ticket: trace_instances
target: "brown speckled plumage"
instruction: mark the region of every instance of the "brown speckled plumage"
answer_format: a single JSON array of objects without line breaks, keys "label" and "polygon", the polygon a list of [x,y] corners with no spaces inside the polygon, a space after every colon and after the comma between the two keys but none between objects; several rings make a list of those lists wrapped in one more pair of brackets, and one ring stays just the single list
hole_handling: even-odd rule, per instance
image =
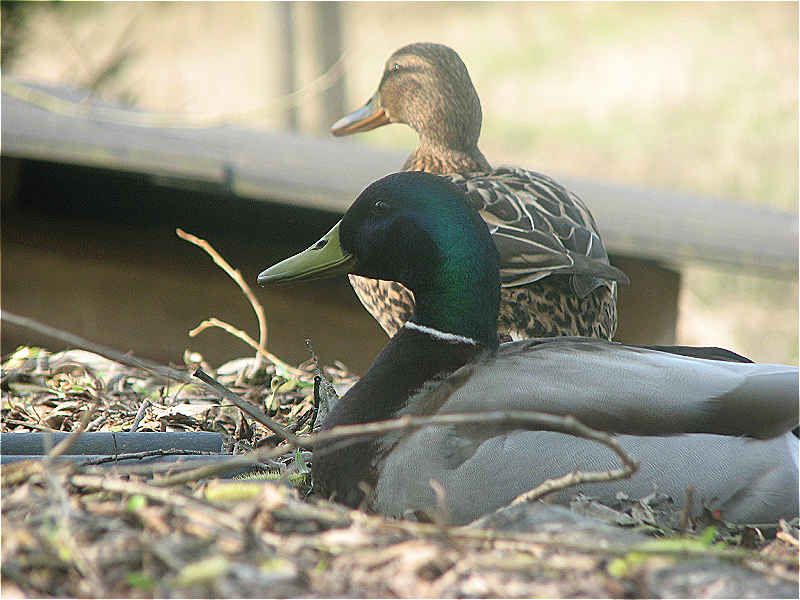
[{"label": "brown speckled plumage", "polygon": [[[498,319],[498,334],[501,342],[536,337],[554,337],[564,335],[578,335],[608,339],[612,338],[616,325],[615,296],[610,288],[605,286],[597,288],[585,298],[580,298],[570,289],[569,276],[555,275],[527,286],[501,289],[501,301]],[[351,275],[350,282],[362,303],[378,322],[391,338],[413,314],[414,301],[412,292],[397,282],[377,280]]]},{"label": "brown speckled plumage", "polygon": [[[616,281],[627,282],[625,275],[610,265],[594,219],[580,199],[547,176],[523,169],[501,168],[493,170],[477,146],[482,119],[480,103],[463,62],[453,50],[442,45],[422,43],[402,47],[387,60],[377,93],[365,107],[338,121],[331,130],[335,135],[348,135],[393,122],[407,123],[419,133],[419,145],[405,163],[404,170],[419,170],[449,176],[452,181],[464,187],[469,202],[478,210],[491,230],[501,258],[501,301],[498,330],[501,341],[534,337],[577,336],[612,338],[617,326]],[[414,295],[399,283],[349,276],[358,298],[391,337],[413,313]]]}]

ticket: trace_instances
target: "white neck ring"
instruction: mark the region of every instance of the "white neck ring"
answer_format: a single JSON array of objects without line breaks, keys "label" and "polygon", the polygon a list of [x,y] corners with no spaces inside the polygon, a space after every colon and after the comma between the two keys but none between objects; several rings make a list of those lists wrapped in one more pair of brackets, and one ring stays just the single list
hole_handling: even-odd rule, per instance
[{"label": "white neck ring", "polygon": [[468,337],[442,331],[429,327],[417,324],[411,321],[407,321],[403,327],[406,327],[434,337],[443,341],[463,343],[474,345],[478,344],[476,340]]}]

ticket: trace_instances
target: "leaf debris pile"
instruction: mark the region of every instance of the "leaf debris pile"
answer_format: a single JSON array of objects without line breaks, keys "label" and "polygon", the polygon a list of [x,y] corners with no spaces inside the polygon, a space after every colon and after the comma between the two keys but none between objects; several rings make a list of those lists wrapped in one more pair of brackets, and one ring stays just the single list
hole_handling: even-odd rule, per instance
[{"label": "leaf debris pile", "polygon": [[[94,416],[84,431],[129,431],[139,415],[136,431],[213,431],[228,436],[232,443],[250,447],[278,441],[271,432],[258,423],[243,418],[240,409],[222,402],[201,384],[178,382],[167,384],[144,371],[125,366],[95,354],[81,350],[52,353],[40,348],[22,347],[4,361],[0,381],[2,393],[2,417],[0,432],[73,431],[83,414],[95,402],[99,403]],[[300,378],[279,374],[275,366],[267,363],[252,379],[245,376],[254,359],[237,359],[213,370],[199,354],[186,352],[184,370],[189,373],[199,366],[213,374],[231,390],[265,410],[270,416],[297,434],[309,431],[313,414],[313,360],[299,366],[304,376]],[[325,367],[324,373],[340,391],[350,386],[356,379],[343,364],[338,363],[333,367]]]},{"label": "leaf debris pile", "polygon": [[[703,537],[677,537],[653,516],[657,503],[642,498],[604,516],[605,521],[585,516],[599,510],[589,501],[576,501],[573,511],[538,503],[514,506],[468,527],[449,528],[430,524],[389,520],[313,498],[281,481],[240,481],[200,480],[164,488],[146,474],[116,472],[94,466],[50,465],[38,462],[3,467],[2,508],[2,592],[3,596],[142,597],[203,596],[226,597],[356,596],[361,597],[574,597],[699,596],[796,596],[798,536],[796,524],[781,523],[775,539],[764,539],[757,528],[707,529]],[[239,453],[260,445],[279,443],[273,434],[231,406],[224,406],[199,385],[158,383],[146,374],[81,350],[52,354],[41,349],[23,348],[4,361],[2,379],[2,432],[73,430],[90,406],[97,405],[87,431],[128,431],[138,418],[138,431],[217,431],[226,435],[230,452]],[[244,375],[253,361],[242,359],[216,369],[217,378],[295,432],[309,431],[312,418],[312,364],[301,365],[308,378],[280,377],[272,365],[250,379]],[[355,380],[342,366],[325,371],[340,390]],[[202,357],[186,356],[189,368],[202,364]]]}]

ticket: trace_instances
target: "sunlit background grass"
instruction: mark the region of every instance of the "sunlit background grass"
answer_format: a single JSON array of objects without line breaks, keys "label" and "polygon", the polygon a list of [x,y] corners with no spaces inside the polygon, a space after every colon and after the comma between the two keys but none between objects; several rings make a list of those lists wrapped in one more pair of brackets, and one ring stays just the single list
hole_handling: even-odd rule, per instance
[{"label": "sunlit background grass", "polygon": [[[514,164],[542,171],[705,195],[797,213],[798,185],[798,26],[797,3],[349,3],[342,6],[347,108],[356,108],[374,92],[385,59],[398,47],[412,41],[437,41],[454,47],[466,62],[482,101],[484,120],[481,148],[493,165]],[[110,4],[83,5],[30,5],[5,75],[74,86],[91,84],[113,53],[127,52],[126,61],[95,88],[101,96],[152,111],[229,120],[266,106],[267,110],[247,123],[268,129],[282,129],[286,104],[274,89],[276,66],[265,43],[279,26],[269,4]],[[699,264],[684,268],[678,334],[680,343],[724,345],[760,361],[798,362],[798,280],[775,279],[768,274],[719,269]],[[359,137],[364,143],[412,150],[417,138],[407,127],[393,125]],[[310,64],[299,65],[300,86],[320,75]],[[312,113],[313,92],[297,100],[301,116]],[[309,135],[324,135],[318,124],[305,127]],[[299,41],[315,33],[299,29]]]}]

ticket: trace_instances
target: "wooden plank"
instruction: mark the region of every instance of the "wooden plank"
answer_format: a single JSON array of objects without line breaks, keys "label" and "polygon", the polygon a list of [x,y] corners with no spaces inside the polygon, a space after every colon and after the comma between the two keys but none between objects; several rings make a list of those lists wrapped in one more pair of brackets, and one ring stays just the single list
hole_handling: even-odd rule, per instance
[{"label": "wooden plank", "polygon": [[615,185],[565,176],[558,178],[563,184],[586,200],[592,210],[611,253],[670,263],[707,262],[764,270],[796,278],[798,255],[798,219],[796,215],[740,203],[679,193]]},{"label": "wooden plank", "polygon": [[[170,128],[151,126],[164,118],[92,102],[77,103],[78,91],[26,86],[4,78],[2,102],[2,151],[3,155],[145,173],[166,185],[201,184],[223,188],[242,197],[266,199],[343,213],[360,190],[378,177],[401,168],[405,154],[376,149],[354,141],[304,137],[292,134],[251,130],[236,126],[204,128]],[[610,253],[677,265],[694,261],[749,268],[787,277],[796,277],[798,260],[798,216],[743,204],[665,191],[649,190],[557,175],[557,179],[584,198],[594,212]]]}]

